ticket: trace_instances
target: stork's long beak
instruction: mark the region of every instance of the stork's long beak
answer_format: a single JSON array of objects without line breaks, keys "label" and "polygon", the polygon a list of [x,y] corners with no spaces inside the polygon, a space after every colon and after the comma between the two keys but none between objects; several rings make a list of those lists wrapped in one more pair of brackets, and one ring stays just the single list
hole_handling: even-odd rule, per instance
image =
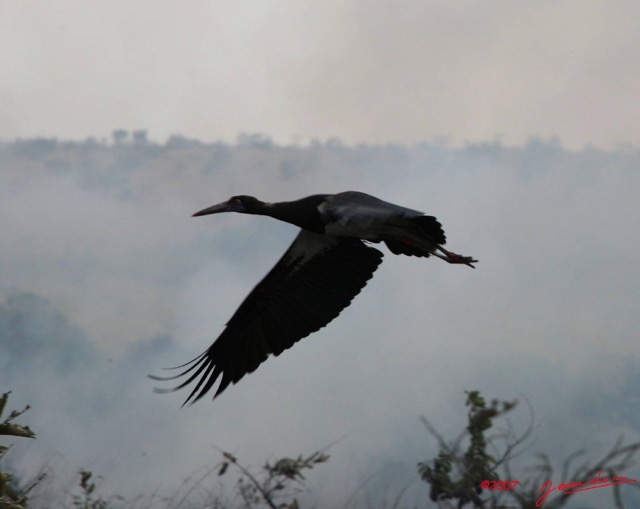
[{"label": "stork's long beak", "polygon": [[230,201],[223,202],[204,209],[192,214],[192,217],[195,217],[212,214],[226,212],[243,212],[244,208],[242,204],[239,200],[228,200]]}]

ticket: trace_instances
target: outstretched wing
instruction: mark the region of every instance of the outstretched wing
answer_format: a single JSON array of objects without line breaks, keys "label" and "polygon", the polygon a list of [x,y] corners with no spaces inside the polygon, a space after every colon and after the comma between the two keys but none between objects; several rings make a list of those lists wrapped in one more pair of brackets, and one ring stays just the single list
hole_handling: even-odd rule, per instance
[{"label": "outstretched wing", "polygon": [[205,395],[221,377],[214,399],[231,383],[236,383],[246,374],[253,372],[271,354],[278,355],[298,341],[328,324],[344,309],[366,284],[382,261],[382,253],[358,239],[327,236],[301,230],[290,247],[274,267],[245,299],[214,343],[200,356],[181,367],[189,366],[178,375],[166,378],[152,377],[157,380],[170,380],[187,376],[186,380],[173,389],[158,391],[167,392],[180,389],[197,380],[196,385],[185,402],[195,402]]},{"label": "outstretched wing", "polygon": [[327,216],[345,226],[350,223],[354,223],[361,228],[368,228],[372,223],[379,222],[385,222],[395,219],[408,219],[423,216],[422,212],[397,205],[381,200],[365,193],[353,191],[348,191],[329,196],[325,203],[323,211]]},{"label": "outstretched wing", "polygon": [[[375,242],[384,241],[389,249],[395,254],[401,254],[410,256],[429,257],[438,246],[446,243],[446,237],[441,225],[435,217],[425,215],[421,212],[384,201],[364,193],[349,191],[330,196],[326,201],[321,212],[326,216],[329,223],[328,229],[335,234],[340,228],[351,232],[355,235]],[[337,229],[330,223],[338,225]]]}]

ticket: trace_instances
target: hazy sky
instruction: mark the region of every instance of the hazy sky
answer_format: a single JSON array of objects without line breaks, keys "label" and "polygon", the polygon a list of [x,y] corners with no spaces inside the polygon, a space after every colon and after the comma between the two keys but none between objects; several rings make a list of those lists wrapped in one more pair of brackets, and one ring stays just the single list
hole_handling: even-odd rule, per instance
[{"label": "hazy sky", "polygon": [[[12,408],[32,404],[24,419],[38,434],[38,440],[20,443],[10,454],[26,473],[48,464],[60,489],[61,476],[86,467],[105,477],[108,491],[135,494],[172,491],[187,476],[221,458],[214,447],[226,448],[255,467],[280,456],[311,452],[343,439],[330,450],[331,463],[309,476],[316,507],[342,507],[355,495],[360,507],[383,507],[381,495],[391,498],[410,480],[423,508],[427,491],[416,478],[415,463],[434,457],[436,444],[417,419],[425,414],[446,438],[453,439],[465,424],[464,390],[480,389],[487,397],[522,400],[512,418],[518,433],[523,431],[529,417],[525,397],[535,411],[535,440],[522,458],[531,464],[534,452],[546,452],[556,459],[585,448],[593,461],[609,449],[621,433],[630,442],[640,440],[638,332],[638,293],[640,156],[637,151],[568,151],[556,145],[533,143],[521,150],[491,144],[464,151],[433,145],[401,153],[394,148],[285,150],[276,148],[253,152],[238,148],[212,170],[212,159],[187,150],[131,147],[79,151],[74,159],[62,148],[43,159],[53,166],[46,170],[38,158],[10,156],[12,147],[1,147],[0,174],[0,305],[8,308],[14,295],[32,291],[50,305],[21,306],[24,325],[38,347],[16,344],[15,320],[0,321],[0,338],[23,355],[0,355],[0,386],[13,390]],[[478,258],[477,269],[389,254],[365,289],[334,322],[263,365],[213,402],[208,398],[180,411],[186,393],[155,395],[146,374],[193,359],[212,342],[247,293],[273,265],[293,239],[297,228],[268,218],[233,214],[192,218],[189,214],[238,193],[250,193],[273,201],[355,188],[437,216],[445,227],[448,248]],[[607,508],[611,493],[599,490],[575,501]],[[147,339],[162,335],[172,344],[149,346]]]},{"label": "hazy sky", "polygon": [[605,148],[621,142],[636,144],[640,141],[640,4],[634,0],[502,1],[492,0],[453,2],[446,0],[367,1],[259,0],[240,2],[194,0],[186,3],[158,0],[95,2],[68,0],[55,2],[0,0],[0,138],[52,136],[75,138],[108,136],[114,128],[147,128],[154,139],[164,139],[173,132],[207,140],[234,139],[239,132],[260,131],[281,141],[337,136],[348,142],[414,142],[446,135],[456,142],[487,140],[499,136],[508,143],[522,143],[529,135],[559,136],[565,145],[576,148],[591,143]]},{"label": "hazy sky", "polygon": [[[415,479],[415,464],[435,453],[435,444],[417,420],[424,414],[449,438],[464,425],[464,390],[481,389],[489,398],[528,398],[535,412],[537,441],[529,451],[565,454],[585,447],[596,456],[611,446],[619,433],[637,441],[640,424],[638,333],[640,155],[629,147],[640,143],[640,4],[636,1],[318,1],[178,2],[155,0],[97,2],[0,0],[0,139],[41,136],[64,138],[109,137],[114,128],[145,129],[159,141],[174,133],[206,140],[233,140],[240,132],[261,132],[281,142],[338,136],[347,143],[411,143],[436,137],[453,141],[398,151],[376,147],[361,152],[326,148],[245,154],[240,147],[201,158],[187,151],[144,150],[74,155],[54,151],[41,161],[2,145],[0,167],[0,305],[8,307],[13,296],[32,291],[52,307],[25,315],[32,334],[44,341],[70,337],[93,348],[81,370],[57,350],[28,352],[24,366],[0,355],[0,381],[13,391],[14,406],[33,405],[25,421],[37,431],[39,439],[10,451],[25,472],[57,459],[72,471],[83,466],[105,476],[112,489],[135,493],[171,486],[219,457],[213,446],[229,449],[255,466],[277,456],[311,452],[345,437],[332,450],[332,466],[310,476],[318,507],[337,507],[375,472],[382,472],[369,487],[381,491],[394,474]],[[451,249],[480,259],[477,270],[389,254],[361,295],[334,323],[263,366],[217,399],[179,410],[186,393],[157,396],[145,374],[192,359],[211,343],[246,294],[283,254],[296,229],[269,219],[236,215],[192,219],[189,214],[236,194],[254,194],[269,201],[356,189],[437,216],[443,223]],[[460,151],[454,146],[498,139],[505,141]],[[557,136],[562,143],[527,142],[528,138]],[[171,346],[147,346],[151,337],[165,337]],[[523,404],[514,422],[525,425],[528,416]],[[608,153],[584,146],[616,147]]]}]

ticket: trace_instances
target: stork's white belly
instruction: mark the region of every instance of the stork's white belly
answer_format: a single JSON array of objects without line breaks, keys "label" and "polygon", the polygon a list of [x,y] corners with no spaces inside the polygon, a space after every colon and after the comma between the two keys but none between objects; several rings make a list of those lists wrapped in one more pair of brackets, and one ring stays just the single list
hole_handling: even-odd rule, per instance
[{"label": "stork's white belly", "polygon": [[325,234],[341,237],[353,237],[374,242],[380,242],[386,240],[401,240],[405,241],[410,240],[417,244],[421,244],[422,237],[419,229],[405,224],[397,224],[389,223],[383,224],[372,222],[365,227],[362,225],[351,222],[344,224],[337,222],[332,222],[325,226]]}]

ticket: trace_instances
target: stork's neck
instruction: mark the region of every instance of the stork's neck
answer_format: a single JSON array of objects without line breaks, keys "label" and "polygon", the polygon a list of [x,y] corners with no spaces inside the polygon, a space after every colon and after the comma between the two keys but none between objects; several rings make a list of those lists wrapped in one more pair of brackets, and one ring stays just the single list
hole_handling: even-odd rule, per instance
[{"label": "stork's neck", "polygon": [[274,218],[297,226],[303,229],[311,231],[315,233],[324,233],[324,224],[318,206],[325,200],[328,195],[314,195],[298,200],[289,202],[265,203],[258,214],[267,215]]}]

